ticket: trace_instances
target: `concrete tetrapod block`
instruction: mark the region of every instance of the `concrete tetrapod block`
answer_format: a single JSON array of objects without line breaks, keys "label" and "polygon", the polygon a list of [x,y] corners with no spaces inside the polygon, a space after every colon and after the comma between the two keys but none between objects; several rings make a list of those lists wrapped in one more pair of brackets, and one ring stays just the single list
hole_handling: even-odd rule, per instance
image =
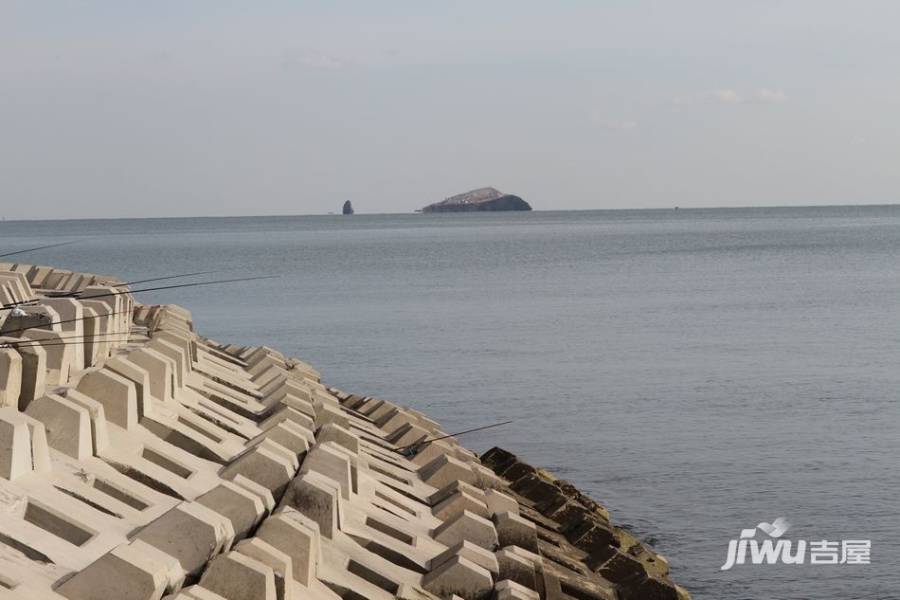
[{"label": "concrete tetrapod block", "polygon": [[457,491],[432,508],[432,514],[440,520],[445,521],[466,510],[487,519],[491,516],[485,503],[475,495],[463,490],[457,490]]},{"label": "concrete tetrapod block", "polygon": [[321,536],[331,540],[339,527],[340,519],[340,507],[341,497],[339,484],[316,472],[309,472],[301,475],[293,480],[284,495],[280,506],[293,508],[313,521],[318,525]]},{"label": "concrete tetrapod block", "polygon": [[463,540],[449,548],[434,558],[430,562],[430,570],[434,570],[442,564],[455,556],[461,556],[489,571],[495,578],[499,572],[499,568],[496,556],[494,553],[475,544],[467,540]]},{"label": "concrete tetrapod block", "polygon": [[223,469],[220,474],[221,478],[228,480],[234,479],[238,475],[242,475],[271,491],[274,497],[280,497],[294,476],[294,470],[290,460],[286,457],[264,445],[260,444]]},{"label": "concrete tetrapod block", "polygon": [[29,429],[31,440],[32,470],[37,473],[50,474],[52,467],[49,444],[47,443],[46,432],[43,423],[24,413],[20,413],[21,418],[24,419]]},{"label": "concrete tetrapod block", "polygon": [[193,371],[193,363],[197,360],[196,343],[190,333],[166,329],[154,332],[153,339],[166,343],[168,343],[182,351],[185,358],[188,372]]},{"label": "concrete tetrapod block", "polygon": [[436,488],[441,488],[456,480],[464,481],[466,483],[473,484],[475,480],[475,476],[469,465],[457,459],[447,455],[441,455],[419,469],[418,473],[421,479],[430,485]]},{"label": "concrete tetrapod block", "polygon": [[293,592],[294,588],[293,584],[292,563],[291,557],[257,537],[240,542],[235,548],[235,551],[251,558],[271,568],[274,575],[277,600],[293,600],[294,596]]},{"label": "concrete tetrapod block", "polygon": [[171,360],[175,368],[173,375],[174,387],[181,390],[186,384],[186,379],[187,375],[190,371],[185,358],[181,349],[163,340],[158,340],[154,338],[145,347],[149,348]]},{"label": "concrete tetrapod block", "polygon": [[474,486],[459,480],[455,480],[434,492],[427,500],[434,507],[441,503],[458,492],[462,491],[479,500],[485,503],[485,496],[484,492]]},{"label": "concrete tetrapod block", "polygon": [[315,578],[319,554],[320,535],[318,524],[295,510],[288,508],[264,521],[257,531],[256,537],[262,540],[290,557],[293,567],[293,579],[309,588]]},{"label": "concrete tetrapod block", "polygon": [[78,391],[104,405],[106,420],[127,430],[134,428],[138,422],[138,412],[137,397],[134,383],[126,378],[112,371],[100,368],[86,371],[76,386]]},{"label": "concrete tetrapod block", "polygon": [[0,349],[0,407],[8,406],[13,407],[18,407],[19,397],[21,393],[22,379],[22,358],[20,354],[13,349],[10,348]]},{"label": "concrete tetrapod block", "polygon": [[498,561],[500,579],[509,579],[526,587],[532,589],[536,589],[536,568],[534,562],[515,552],[511,546],[500,550],[495,553]]},{"label": "concrete tetrapod block", "polygon": [[[60,323],[61,328],[67,335],[80,336],[84,336],[83,323],[84,311],[80,302],[73,298],[42,298],[41,305],[53,308],[59,316],[58,321],[69,321],[66,323]],[[73,344],[73,370],[79,370],[85,369],[84,356],[84,344]]]},{"label": "concrete tetrapod block", "polygon": [[22,360],[21,390],[18,403],[18,408],[23,409],[35,398],[44,395],[46,387],[47,354],[42,346],[21,346],[16,349]]},{"label": "concrete tetrapod block", "polygon": [[199,573],[211,557],[228,548],[234,539],[234,531],[230,522],[223,516],[196,502],[182,502],[139,531],[135,538],[148,544],[177,559],[187,574]]},{"label": "concrete tetrapod block", "polygon": [[388,401],[382,400],[377,400],[378,404],[373,404],[372,408],[365,414],[371,420],[379,427],[383,428],[383,425],[401,410],[400,406]]},{"label": "concrete tetrapod block", "polygon": [[500,547],[517,546],[534,553],[539,553],[536,527],[534,523],[512,512],[503,512],[494,515],[493,520],[497,533]]},{"label": "concrete tetrapod block", "polygon": [[82,329],[84,337],[83,352],[84,359],[83,368],[86,369],[95,366],[101,360],[99,343],[100,337],[104,332],[102,315],[105,311],[83,304],[82,309],[84,313],[84,319],[82,322]]},{"label": "concrete tetrapod block", "polygon": [[[104,363],[104,367],[118,374],[134,383],[139,418],[146,414],[151,416],[154,412],[153,399],[151,393],[151,379],[147,370],[128,359],[127,356],[119,355],[114,355]],[[158,399],[161,403],[164,399]]]},{"label": "concrete tetrapod block", "polygon": [[83,323],[85,335],[92,336],[85,339],[85,362],[93,366],[100,363],[108,357],[112,344],[109,340],[112,334],[119,333],[115,314],[116,310],[101,300],[81,300],[86,319]]},{"label": "concrete tetrapod block", "polygon": [[307,441],[307,446],[312,447],[316,442],[316,437],[312,429],[307,427],[294,419],[286,418],[280,424],[290,429],[294,433],[301,436]]},{"label": "concrete tetrapod block", "polygon": [[484,491],[484,496],[485,502],[491,515],[504,512],[519,513],[519,506],[517,501],[507,494],[495,489],[489,489]]},{"label": "concrete tetrapod block", "polygon": [[9,271],[5,270],[0,270],[0,287],[8,294],[5,299],[11,302],[23,302],[34,298],[33,291],[24,274],[19,272]]},{"label": "concrete tetrapod block", "polygon": [[29,329],[21,334],[22,339],[44,342],[41,346],[46,352],[46,385],[51,387],[68,383],[73,363],[75,359],[74,350],[75,344],[65,343],[63,332],[52,331],[41,329]]},{"label": "concrete tetrapod block", "polygon": [[449,444],[442,440],[438,440],[429,443],[412,458],[412,462],[420,467],[426,465],[440,456],[446,455],[455,456],[455,449]]},{"label": "concrete tetrapod block", "polygon": [[86,409],[78,404],[66,398],[53,394],[49,394],[31,401],[25,413],[43,423],[45,427],[49,446],[77,460],[83,460],[93,455],[93,441],[90,415]]},{"label": "concrete tetrapod block", "polygon": [[365,396],[352,408],[371,419],[372,412],[384,406],[385,402],[384,400],[370,396]]},{"label": "concrete tetrapod block", "polygon": [[305,429],[311,431],[316,428],[313,418],[307,414],[291,406],[285,406],[275,411],[270,417],[260,423],[259,428],[262,430],[266,430],[286,420],[290,420]]},{"label": "concrete tetrapod block", "polygon": [[433,538],[444,545],[452,546],[464,540],[468,540],[477,545],[492,551],[498,544],[497,533],[491,521],[465,510],[442,524],[434,530]]},{"label": "concrete tetrapod block", "polygon": [[267,508],[260,496],[251,492],[232,481],[222,481],[221,483],[196,499],[196,502],[227,518],[231,522],[236,539],[241,539],[246,536],[267,513]]},{"label": "concrete tetrapod block", "polygon": [[[428,592],[418,584],[400,583],[395,595],[396,600],[434,600],[436,596]],[[462,597],[455,595],[448,596],[446,600],[462,600]]]},{"label": "concrete tetrapod block", "polygon": [[[490,489],[502,489],[504,486],[504,481],[491,470],[477,462],[477,458],[473,458],[471,466],[475,479],[473,484],[480,488],[485,490]],[[469,459],[462,458],[464,461]]]},{"label": "concrete tetrapod block", "polygon": [[410,446],[431,437],[440,437],[438,436],[432,436],[429,431],[415,424],[408,423],[401,426],[395,431],[386,436],[385,439],[399,447],[403,447]]},{"label": "concrete tetrapod block", "polygon": [[415,422],[417,421],[414,415],[411,414],[407,408],[401,408],[399,407],[392,410],[385,411],[378,418],[372,417],[376,425],[386,432],[394,432],[402,425]]},{"label": "concrete tetrapod block", "polygon": [[461,556],[454,556],[423,577],[422,584],[424,588],[430,592],[443,598],[456,594],[465,600],[485,600],[490,596],[493,586],[493,582],[490,572],[467,559]]},{"label": "concrete tetrapod block", "polygon": [[10,407],[3,407],[0,411],[0,477],[11,481],[33,471],[31,440],[31,434],[27,423],[15,409]]},{"label": "concrete tetrapod block", "polygon": [[[198,584],[181,590],[179,594],[170,600],[229,600],[222,596],[203,587]],[[169,600],[167,597],[162,600]]]},{"label": "concrete tetrapod block", "polygon": [[314,404],[314,400],[309,386],[306,382],[296,381],[290,378],[276,378],[263,385],[258,386],[261,393],[264,395],[283,402],[283,396],[290,396],[309,404]]},{"label": "concrete tetrapod block", "polygon": [[519,584],[511,580],[502,580],[496,584],[495,588],[496,594],[496,600],[540,600],[540,595],[535,591]]},{"label": "concrete tetrapod block", "polygon": [[[278,385],[266,386],[259,391],[267,396],[267,401],[278,402],[291,407],[293,403],[301,403],[304,408],[308,405],[315,412],[310,392],[307,386],[291,380],[287,380]],[[304,409],[300,412],[306,412]]]},{"label": "concrete tetrapod block", "polygon": [[220,595],[228,600],[277,600],[274,572],[272,568],[257,560],[238,552],[232,551],[227,554],[216,557],[203,574],[200,581],[202,587]]},{"label": "concrete tetrapod block", "polygon": [[359,438],[348,429],[335,423],[326,423],[317,433],[317,440],[321,443],[330,442],[343,447],[353,454],[359,454]]},{"label": "concrete tetrapod block", "polygon": [[169,358],[150,348],[140,348],[129,353],[127,358],[150,373],[150,392],[156,398],[164,402],[168,402],[174,399],[173,381],[174,375],[174,362]]},{"label": "concrete tetrapod block", "polygon": [[91,428],[93,447],[93,452],[96,456],[102,454],[110,445],[107,425],[105,415],[105,408],[101,403],[73,389],[65,389],[65,398],[84,408],[88,412],[91,422]]},{"label": "concrete tetrapod block", "polygon": [[168,565],[154,560],[155,553],[147,552],[147,546],[139,541],[129,544],[124,544],[103,555],[84,569],[73,576],[56,589],[57,593],[70,600],[158,600],[165,591],[168,580]]},{"label": "concrete tetrapod block", "polygon": [[282,382],[287,378],[286,371],[283,364],[273,364],[269,363],[267,367],[265,361],[252,365],[248,371],[251,375],[251,379],[259,388],[263,388],[274,382]]},{"label": "concrete tetrapod block", "polygon": [[316,426],[320,428],[329,423],[334,423],[346,429],[349,428],[349,420],[345,413],[339,408],[323,403],[314,404],[316,411]]},{"label": "concrete tetrapod block", "polygon": [[311,450],[306,457],[301,468],[301,473],[307,473],[311,471],[315,471],[336,482],[340,487],[341,495],[345,500],[349,500],[352,489],[352,478],[350,458],[330,443],[320,443]]},{"label": "concrete tetrapod block", "polygon": [[291,426],[290,421],[286,421],[268,429],[262,436],[273,441],[293,452],[295,456],[308,452],[309,448],[309,443],[306,437]]},{"label": "concrete tetrapod block", "polygon": [[263,486],[249,479],[243,475],[238,474],[231,479],[234,484],[256,496],[261,500],[265,508],[265,514],[269,514],[274,510],[276,503],[271,491]]},{"label": "concrete tetrapod block", "polygon": [[280,456],[284,458],[292,473],[295,473],[300,466],[300,456],[288,448],[270,438],[263,437],[257,445],[258,448],[265,449],[276,455]]},{"label": "concrete tetrapod block", "polygon": [[292,380],[283,377],[274,379],[258,387],[259,391],[262,396],[266,398],[265,404],[272,405],[279,403],[289,405],[296,403],[301,406],[300,411],[307,412],[306,405],[313,406],[313,410],[315,410],[312,399],[307,386]]},{"label": "concrete tetrapod block", "polygon": [[164,597],[163,600],[227,600],[227,599],[199,585],[194,585],[183,589],[176,595],[172,597]]}]

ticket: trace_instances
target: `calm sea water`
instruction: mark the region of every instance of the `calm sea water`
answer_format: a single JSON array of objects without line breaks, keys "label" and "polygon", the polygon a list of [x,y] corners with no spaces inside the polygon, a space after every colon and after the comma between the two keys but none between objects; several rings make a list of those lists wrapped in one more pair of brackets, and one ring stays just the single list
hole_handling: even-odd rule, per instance
[{"label": "calm sea water", "polygon": [[[353,216],[0,223],[0,251],[71,239],[79,243],[26,256],[21,260],[136,279],[197,270],[222,270],[221,277],[276,274],[277,280],[142,294],[143,302],[176,302],[191,308],[200,331],[217,340],[274,346],[314,363],[329,383],[351,391],[381,396],[424,410],[453,431],[514,417],[514,425],[464,438],[477,451],[498,444],[565,477],[608,506],[617,522],[626,523],[670,559],[674,577],[701,600],[900,598],[900,479],[897,468],[900,446],[900,207],[830,207],[793,209],[552,212],[522,214]],[[872,539],[871,566],[744,566],[722,573],[728,541],[744,529],[783,515],[794,524],[787,538],[815,540]]]}]

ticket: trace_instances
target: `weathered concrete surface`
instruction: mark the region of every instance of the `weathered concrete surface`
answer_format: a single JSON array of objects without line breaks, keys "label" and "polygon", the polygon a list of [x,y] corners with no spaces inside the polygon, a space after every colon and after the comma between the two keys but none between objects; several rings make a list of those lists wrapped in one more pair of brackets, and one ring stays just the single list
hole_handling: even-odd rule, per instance
[{"label": "weathered concrete surface", "polygon": [[[139,305],[128,295],[101,297],[119,283],[113,278],[24,265],[0,264],[0,287],[8,300],[34,299],[27,316],[6,327],[8,342],[31,340],[30,347],[0,346],[0,598],[92,600],[271,600],[361,598],[380,600],[587,598],[615,600],[687,598],[687,593],[668,579],[668,562],[612,523],[606,510],[566,483],[496,447],[480,458],[451,437],[430,443],[445,431],[421,412],[382,400],[325,387],[313,367],[268,348],[220,344],[196,334],[190,313],[180,307]],[[75,348],[41,347],[77,333],[87,337]],[[85,291],[82,298],[43,299],[42,293]],[[69,326],[50,325],[54,315],[81,320]],[[411,457],[398,449],[419,443]]]}]

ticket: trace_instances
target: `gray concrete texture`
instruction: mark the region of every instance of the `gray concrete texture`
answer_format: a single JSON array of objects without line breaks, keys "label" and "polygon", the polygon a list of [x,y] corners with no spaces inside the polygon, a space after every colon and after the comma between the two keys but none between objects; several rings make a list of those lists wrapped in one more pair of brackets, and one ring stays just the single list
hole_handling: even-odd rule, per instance
[{"label": "gray concrete texture", "polygon": [[[129,294],[105,296],[121,288],[116,278],[15,263],[0,263],[0,302],[21,304],[21,311],[0,311],[0,599],[137,600],[203,600],[386,599],[688,598],[686,591],[668,581],[667,562],[608,521],[607,511],[562,482],[497,448],[480,458],[451,437],[429,444],[427,440],[445,435],[439,425],[414,409],[324,386],[313,366],[270,348],[220,344],[195,333],[190,312],[180,307],[139,305]],[[415,456],[397,450],[423,441]]]}]

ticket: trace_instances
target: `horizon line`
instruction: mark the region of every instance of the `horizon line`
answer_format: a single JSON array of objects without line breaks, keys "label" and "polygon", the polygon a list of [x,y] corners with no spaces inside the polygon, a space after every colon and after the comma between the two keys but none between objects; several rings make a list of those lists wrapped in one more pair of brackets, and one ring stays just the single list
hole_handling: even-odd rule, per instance
[{"label": "horizon line", "polygon": [[759,209],[800,209],[823,208],[866,208],[900,206],[900,201],[894,202],[858,204],[814,204],[768,205],[714,206],[683,206],[679,205],[670,207],[606,208],[534,209],[530,211],[487,211],[422,213],[421,211],[397,212],[357,212],[352,215],[343,215],[337,212],[321,213],[292,213],[212,215],[154,216],[86,217],[28,217],[0,218],[0,223],[34,222],[97,221],[150,220],[201,219],[230,219],[300,217],[336,217],[349,218],[361,216],[433,216],[443,217],[448,215],[471,214],[497,214],[507,213],[526,214],[530,213],[597,212],[658,211],[736,210]]}]

